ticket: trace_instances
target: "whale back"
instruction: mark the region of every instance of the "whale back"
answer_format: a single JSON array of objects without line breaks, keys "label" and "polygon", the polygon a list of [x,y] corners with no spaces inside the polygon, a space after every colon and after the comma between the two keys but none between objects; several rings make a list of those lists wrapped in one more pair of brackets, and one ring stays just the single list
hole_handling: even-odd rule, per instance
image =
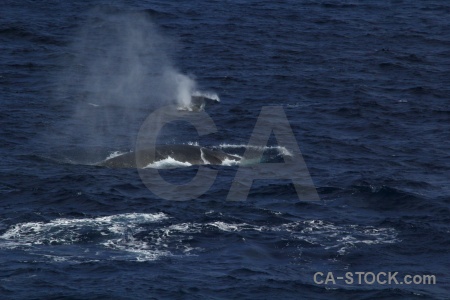
[{"label": "whale back", "polygon": [[[143,168],[152,163],[166,159],[170,157],[175,160],[181,162],[186,162],[195,165],[211,164],[212,165],[221,165],[225,159],[235,160],[239,160],[237,156],[230,155],[220,150],[213,150],[198,146],[190,145],[157,145],[154,154],[154,159],[151,158],[149,150],[140,150],[137,152],[130,152],[105,160],[96,165],[112,168]],[[139,161],[141,165],[138,166],[136,162],[136,157],[139,157]]]}]

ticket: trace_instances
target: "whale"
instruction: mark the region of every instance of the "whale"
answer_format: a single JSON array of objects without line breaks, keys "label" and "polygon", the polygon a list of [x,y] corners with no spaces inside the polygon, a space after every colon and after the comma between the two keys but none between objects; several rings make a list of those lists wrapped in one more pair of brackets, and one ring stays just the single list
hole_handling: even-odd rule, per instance
[{"label": "whale", "polygon": [[[97,164],[97,166],[112,168],[144,168],[150,164],[169,158],[169,157],[177,161],[184,163],[189,163],[192,165],[203,165],[207,164],[214,165],[221,165],[225,160],[229,160],[238,162],[241,158],[239,156],[228,154],[223,151],[214,149],[214,150],[199,146],[191,145],[157,145],[154,149],[154,156],[151,158],[151,152],[145,149],[127,153],[111,158],[105,160]],[[139,157],[139,166],[137,162],[137,157]]]}]

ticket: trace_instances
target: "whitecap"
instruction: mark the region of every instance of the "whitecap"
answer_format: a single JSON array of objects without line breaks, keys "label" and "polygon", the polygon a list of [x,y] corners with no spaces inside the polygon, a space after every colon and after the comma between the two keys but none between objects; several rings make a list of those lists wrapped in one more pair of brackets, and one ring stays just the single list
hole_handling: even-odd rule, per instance
[{"label": "whitecap", "polygon": [[144,169],[146,168],[165,169],[178,168],[183,167],[187,167],[192,166],[192,164],[188,162],[180,162],[169,156],[167,158],[162,160],[151,163],[144,167]]}]

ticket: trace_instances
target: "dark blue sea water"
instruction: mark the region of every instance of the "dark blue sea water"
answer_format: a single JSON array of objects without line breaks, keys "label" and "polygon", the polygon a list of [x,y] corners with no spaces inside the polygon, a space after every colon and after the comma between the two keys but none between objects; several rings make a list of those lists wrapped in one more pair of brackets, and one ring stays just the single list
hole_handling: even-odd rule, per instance
[{"label": "dark blue sea water", "polygon": [[[450,267],[450,5],[445,1],[360,0],[270,1],[22,1],[2,0],[0,14],[0,299],[436,299],[450,299]],[[134,150],[137,133],[147,115],[174,99],[185,99],[184,92],[195,85],[197,90],[220,96],[220,104],[205,108],[217,126],[217,133],[199,137],[192,126],[183,122],[167,125],[159,140],[167,144],[194,143],[219,148],[238,148],[247,145],[262,106],[283,106],[321,201],[300,201],[290,180],[256,180],[246,201],[234,202],[226,199],[239,165],[205,167],[219,171],[214,184],[202,197],[188,201],[173,201],[160,198],[145,187],[136,169],[110,169],[92,165],[110,156]],[[406,275],[435,274],[435,285],[331,283],[321,285],[313,281],[315,272],[330,272],[342,277],[347,272],[399,272],[398,279]],[[167,182],[186,183],[197,173],[197,165],[160,171]]]}]

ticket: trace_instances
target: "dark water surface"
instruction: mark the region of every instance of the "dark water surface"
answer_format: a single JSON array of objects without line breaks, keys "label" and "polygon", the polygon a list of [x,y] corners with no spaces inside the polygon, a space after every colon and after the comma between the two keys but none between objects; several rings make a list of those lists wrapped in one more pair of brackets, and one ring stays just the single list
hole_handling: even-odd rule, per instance
[{"label": "dark water surface", "polygon": [[[450,5],[445,1],[237,1],[91,1],[2,1],[0,16],[0,196],[0,294],[2,299],[317,299],[448,299],[450,291],[450,195]],[[222,103],[207,109],[219,132],[199,138],[192,126],[181,124],[169,126],[161,138],[166,143],[196,143],[218,147],[247,144],[262,106],[283,106],[321,200],[317,202],[300,201],[290,181],[256,180],[246,202],[225,201],[238,166],[210,166],[219,172],[213,187],[197,200],[178,202],[161,199],[146,189],[135,169],[106,169],[91,165],[113,153],[133,150],[136,134],[145,117],[171,97],[174,75],[183,85],[187,77],[195,80],[199,90],[217,93]],[[313,274],[320,271],[342,276],[347,272],[399,272],[398,280],[407,274],[435,274],[436,285],[328,284],[315,284]],[[187,182],[198,170],[195,166],[160,171],[171,182]]]}]

